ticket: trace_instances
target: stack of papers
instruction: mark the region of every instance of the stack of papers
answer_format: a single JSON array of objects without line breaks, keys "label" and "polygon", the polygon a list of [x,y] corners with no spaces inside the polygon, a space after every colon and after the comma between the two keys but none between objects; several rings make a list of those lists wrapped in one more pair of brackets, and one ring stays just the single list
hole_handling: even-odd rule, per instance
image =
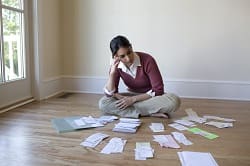
[{"label": "stack of papers", "polygon": [[185,145],[192,145],[193,143],[186,138],[183,133],[177,132],[172,132],[172,134],[176,140],[180,143],[181,143]]},{"label": "stack of papers", "polygon": [[200,129],[198,128],[191,128],[187,130],[195,134],[197,134],[209,139],[214,139],[220,136],[217,135],[212,133],[210,133],[208,132]]},{"label": "stack of papers", "polygon": [[151,126],[149,126],[152,131],[155,132],[163,132],[164,130],[164,125],[161,123],[151,123]]},{"label": "stack of papers", "polygon": [[171,135],[153,135],[154,139],[153,141],[157,142],[159,143],[161,147],[174,148],[180,148],[180,147],[177,143],[173,138]]},{"label": "stack of papers", "polygon": [[93,148],[97,146],[102,140],[108,137],[109,137],[109,135],[100,133],[95,133],[97,134],[94,134],[85,139],[80,145],[87,147],[89,147]]},{"label": "stack of papers", "polygon": [[153,148],[152,150],[150,143],[148,142],[136,142],[135,156],[135,160],[146,160],[148,158],[153,158],[154,150]]},{"label": "stack of papers", "polygon": [[124,118],[120,118],[120,122],[117,124],[115,124],[115,126],[112,131],[119,132],[135,133],[137,130],[137,129],[141,124],[140,120],[138,119]]},{"label": "stack of papers", "polygon": [[218,128],[224,128],[233,127],[233,123],[227,123],[212,121],[211,121],[204,124],[209,125],[210,125],[214,126]]},{"label": "stack of papers", "polygon": [[196,152],[182,151],[184,152],[177,152],[182,165],[183,166],[218,166],[218,165],[211,154],[212,153]]},{"label": "stack of papers", "polygon": [[121,138],[115,137],[113,138],[112,138],[106,146],[102,149],[101,153],[105,154],[118,153],[122,153],[125,145],[126,144],[126,140],[122,140]]},{"label": "stack of papers", "polygon": [[177,123],[173,123],[168,125],[168,126],[172,127],[180,131],[187,130],[188,130],[188,128],[184,126]]}]

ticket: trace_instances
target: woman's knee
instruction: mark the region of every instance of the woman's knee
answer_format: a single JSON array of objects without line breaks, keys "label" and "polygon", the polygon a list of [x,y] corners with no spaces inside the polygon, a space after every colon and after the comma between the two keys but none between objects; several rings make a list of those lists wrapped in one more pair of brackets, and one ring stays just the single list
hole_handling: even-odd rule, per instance
[{"label": "woman's knee", "polygon": [[178,108],[179,108],[181,104],[181,100],[180,97],[176,96],[178,95],[172,94],[171,95],[172,101],[173,103],[174,111],[178,110]]},{"label": "woman's knee", "polygon": [[169,94],[164,94],[167,99],[167,103],[166,101],[167,106],[165,106],[169,109],[167,110],[171,112],[177,111],[181,104],[181,102],[180,98],[176,95],[172,93],[167,93]]},{"label": "woman's knee", "polygon": [[107,104],[106,105],[106,100],[107,100],[105,96],[100,99],[98,105],[99,103],[99,109],[103,111],[104,109],[105,111],[105,108]]},{"label": "woman's knee", "polygon": [[109,109],[110,111],[110,106],[112,102],[112,98],[104,96],[105,97],[103,97],[100,99],[98,105],[99,103],[99,109],[105,113],[108,113]]}]

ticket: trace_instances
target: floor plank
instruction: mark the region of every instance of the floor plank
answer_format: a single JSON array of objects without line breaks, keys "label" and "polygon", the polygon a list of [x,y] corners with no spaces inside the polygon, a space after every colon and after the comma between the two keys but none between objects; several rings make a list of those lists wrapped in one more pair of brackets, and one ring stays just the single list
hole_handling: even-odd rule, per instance
[{"label": "floor plank", "polygon": [[[7,112],[0,114],[0,165],[6,166],[15,165],[23,165],[27,166],[32,165],[40,166],[49,165],[70,165],[119,166],[137,165],[152,166],[162,165],[175,166],[179,166],[180,162],[176,152],[181,151],[211,152],[217,162],[221,166],[236,166],[234,165],[246,166],[250,165],[250,102],[242,101],[208,100],[204,99],[182,99],[181,107],[179,111],[172,115],[172,119],[166,119],[147,117],[140,118],[143,123],[136,134],[129,134],[112,132],[115,122],[109,124],[101,128],[90,129],[73,132],[58,134],[51,125],[51,119],[54,118],[78,115],[86,116],[89,115],[97,117],[102,114],[98,109],[98,100],[103,96],[94,94],[70,94],[61,97],[53,98],[40,102],[34,102]],[[200,115],[208,114],[218,116],[232,118],[237,120],[234,124],[234,128],[218,129],[210,126],[198,125],[198,127],[221,136],[214,140],[208,140],[200,136],[184,131],[185,136],[195,144],[189,146],[181,146],[182,148],[177,150],[173,149],[161,148],[157,143],[152,141],[152,133],[148,126],[153,122],[163,122],[167,130],[160,134],[167,134],[176,130],[166,126],[167,124],[178,118],[185,116],[185,108],[191,108]],[[96,132],[100,132],[108,134],[112,137],[116,136],[127,140],[123,154],[114,154],[108,155],[100,154],[101,149],[106,145],[110,138],[105,140],[94,149],[86,148],[79,145],[83,139]],[[155,151],[155,155],[153,159],[149,159],[145,161],[134,161],[134,153],[135,143],[140,141],[145,142],[151,142],[151,146]]]}]

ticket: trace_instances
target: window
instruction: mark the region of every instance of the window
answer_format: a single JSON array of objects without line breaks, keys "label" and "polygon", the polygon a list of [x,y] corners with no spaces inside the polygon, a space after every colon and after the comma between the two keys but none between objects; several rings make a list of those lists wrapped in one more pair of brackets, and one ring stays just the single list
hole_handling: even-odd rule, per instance
[{"label": "window", "polygon": [[3,83],[16,80],[23,79],[25,78],[25,58],[24,31],[24,17],[23,0],[0,0],[0,38],[1,53],[0,56],[0,83]]}]

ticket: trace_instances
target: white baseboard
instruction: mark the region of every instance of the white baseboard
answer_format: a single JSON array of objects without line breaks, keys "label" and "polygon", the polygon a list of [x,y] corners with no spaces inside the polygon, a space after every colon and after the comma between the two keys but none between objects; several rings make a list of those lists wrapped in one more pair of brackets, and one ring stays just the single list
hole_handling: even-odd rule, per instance
[{"label": "white baseboard", "polygon": [[[224,81],[197,80],[164,80],[165,92],[169,92],[177,94],[181,97],[190,98],[200,98],[215,99],[238,100],[245,100],[250,101],[250,82]],[[102,77],[85,77],[67,76],[63,76],[63,83],[64,91],[67,92],[91,93],[99,94],[103,94],[103,88],[108,78]],[[126,87],[122,84],[119,89],[122,91],[126,91]]]},{"label": "white baseboard", "polygon": [[36,99],[33,98],[32,99],[26,100],[22,102],[8,107],[4,109],[0,110],[0,113],[3,113],[16,108],[24,105],[32,102]]},{"label": "white baseboard", "polygon": [[64,92],[63,81],[63,77],[61,76],[52,78],[42,81],[42,85],[40,86],[42,86],[40,94],[40,100],[46,99],[52,97],[56,95]]},{"label": "white baseboard", "polygon": [[92,93],[99,94],[103,93],[103,88],[107,80],[107,78],[103,77],[86,77],[68,76],[64,76],[63,79],[64,91],[67,92],[71,92],[88,93]]},{"label": "white baseboard", "polygon": [[[169,92],[174,93],[181,97],[190,98],[199,98],[214,99],[237,100],[243,100],[250,101],[250,82],[225,81],[198,80],[175,80],[164,80],[165,92]],[[70,76],[66,76],[62,76],[43,81],[43,86],[41,94],[41,99],[45,99],[60,93],[65,92],[90,93],[97,94],[103,94],[103,88],[108,78],[104,77]],[[121,83],[118,91],[126,91],[125,85]]]},{"label": "white baseboard", "polygon": [[165,81],[165,87],[167,92],[169,91],[177,94],[182,97],[189,98],[198,98],[215,99],[236,100],[244,100],[249,101],[250,99],[250,82],[224,81],[220,81],[200,80],[172,80],[168,81]]}]

